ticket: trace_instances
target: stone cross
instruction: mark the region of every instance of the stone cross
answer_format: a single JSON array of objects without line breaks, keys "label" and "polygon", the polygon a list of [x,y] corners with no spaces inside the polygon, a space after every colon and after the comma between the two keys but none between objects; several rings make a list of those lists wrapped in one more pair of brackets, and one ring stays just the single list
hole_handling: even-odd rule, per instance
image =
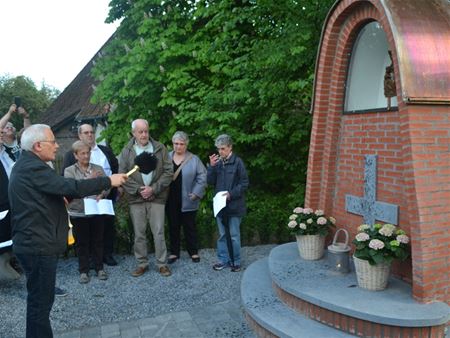
[{"label": "stone cross", "polygon": [[377,201],[376,200],[377,174],[377,155],[365,155],[364,180],[364,196],[363,198],[351,195],[346,195],[346,211],[355,214],[363,216],[365,225],[366,224],[373,226],[376,220],[396,225],[398,225],[398,206],[393,204]]}]

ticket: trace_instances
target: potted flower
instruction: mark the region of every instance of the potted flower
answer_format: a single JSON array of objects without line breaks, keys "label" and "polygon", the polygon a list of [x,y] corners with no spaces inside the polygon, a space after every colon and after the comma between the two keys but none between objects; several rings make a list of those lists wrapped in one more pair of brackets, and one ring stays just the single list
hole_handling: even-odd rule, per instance
[{"label": "potted flower", "polygon": [[353,257],[358,283],[360,287],[370,290],[382,290],[386,288],[391,264],[394,259],[405,260],[409,255],[409,238],[404,231],[391,224],[376,224],[372,227],[366,224],[363,224],[358,227],[358,232],[353,241],[355,245],[355,251]]},{"label": "potted flower", "polygon": [[329,233],[330,228],[335,224],[336,220],[332,217],[326,217],[323,210],[314,210],[310,208],[305,208],[297,207],[293,210],[293,214],[289,218],[288,226],[291,231],[296,237],[300,255],[303,259],[310,260],[315,260],[319,259],[323,256],[325,236]]}]

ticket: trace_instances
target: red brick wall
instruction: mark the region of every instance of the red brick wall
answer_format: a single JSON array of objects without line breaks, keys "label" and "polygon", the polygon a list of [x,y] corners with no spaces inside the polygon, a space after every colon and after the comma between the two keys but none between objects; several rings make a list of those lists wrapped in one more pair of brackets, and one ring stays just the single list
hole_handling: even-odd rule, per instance
[{"label": "red brick wall", "polygon": [[[305,199],[308,206],[325,209],[326,213],[337,217],[338,225],[347,227],[353,235],[363,218],[345,212],[345,193],[363,197],[364,154],[378,154],[378,169],[377,200],[399,205],[399,225],[412,236],[412,261],[394,269],[402,278],[412,279],[414,297],[423,302],[441,300],[450,303],[450,136],[450,106],[408,105],[402,101],[398,61],[393,35],[379,0],[364,1],[344,0],[337,5],[327,22],[320,49],[315,82],[312,135],[309,154],[307,188]],[[393,55],[399,110],[394,112],[369,113],[353,115],[343,115],[344,91],[350,52],[360,27],[374,20],[378,21],[384,29]]]},{"label": "red brick wall", "polygon": [[[398,205],[400,210],[407,210],[407,203],[404,192],[405,184],[403,174],[404,170],[403,163],[403,143],[400,133],[399,112],[383,112],[381,113],[370,113],[342,116],[340,130],[340,138],[337,149],[337,160],[335,164],[335,177],[334,196],[331,213],[339,220],[340,225],[348,230],[353,238],[356,233],[356,227],[363,221],[361,216],[350,214],[345,211],[345,195],[349,194],[356,196],[363,197],[364,193],[363,185],[364,175],[364,155],[373,154],[378,155],[377,166],[377,201]],[[401,268],[395,268],[395,273],[406,280],[411,281],[410,263],[403,263]],[[399,225],[410,235],[409,219],[408,214],[400,212],[399,217]]]},{"label": "red brick wall", "polygon": [[413,271],[414,278],[413,291],[415,296],[424,300],[444,300],[450,303],[450,106],[407,106],[402,122],[406,141],[404,145],[406,154],[405,161],[405,181],[406,185],[405,196],[408,201],[412,239]]}]

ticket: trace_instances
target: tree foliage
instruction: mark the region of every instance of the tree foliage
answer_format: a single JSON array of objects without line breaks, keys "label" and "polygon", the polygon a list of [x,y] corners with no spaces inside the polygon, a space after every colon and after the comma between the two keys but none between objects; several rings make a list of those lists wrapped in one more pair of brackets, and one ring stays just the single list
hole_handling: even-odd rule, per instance
[{"label": "tree foliage", "polygon": [[[37,88],[32,80],[24,76],[11,77],[6,75],[0,77],[0,107],[2,114],[6,113],[13,102],[14,104],[14,97],[18,96],[22,98],[22,104],[29,114],[33,124],[39,122],[41,114],[45,112],[48,107],[59,94],[58,90],[43,83],[40,89]],[[23,127],[23,119],[14,113],[12,121],[18,130]]]},{"label": "tree foliage", "polygon": [[234,148],[245,161],[250,174],[252,186],[274,193],[289,192],[305,182],[311,118],[309,113],[315,60],[323,21],[333,0],[263,0],[259,1],[231,0],[190,1],[172,0],[111,0],[108,21],[122,20],[114,38],[94,68],[94,75],[102,81],[96,91],[96,100],[114,103],[116,109],[109,117],[109,126],[106,137],[111,140],[115,150],[119,151],[127,140],[131,121],[139,116],[149,120],[152,136],[167,144],[175,130],[183,130],[191,135],[191,149],[205,160],[214,147],[214,138],[222,133],[229,133],[235,141]]}]

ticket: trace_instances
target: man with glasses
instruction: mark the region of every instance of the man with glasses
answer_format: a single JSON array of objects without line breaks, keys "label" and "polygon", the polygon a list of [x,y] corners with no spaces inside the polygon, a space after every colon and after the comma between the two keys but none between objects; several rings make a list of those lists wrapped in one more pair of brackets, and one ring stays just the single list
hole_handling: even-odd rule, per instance
[{"label": "man with glasses", "polygon": [[[98,165],[102,167],[108,177],[118,172],[118,161],[112,150],[108,146],[97,144],[93,127],[89,124],[81,124],[78,129],[78,139],[88,144],[91,148],[91,154],[90,163]],[[104,226],[104,237],[103,241],[104,245],[103,252],[103,262],[111,267],[117,265],[117,261],[113,257],[113,253],[115,237],[115,216],[105,215]],[[69,151],[65,154],[61,174],[64,175],[64,170],[77,162],[72,151]],[[115,201],[117,196],[117,189],[111,189],[111,193],[105,198]]]},{"label": "man with glasses", "polygon": [[54,300],[56,271],[58,256],[65,252],[67,246],[68,226],[68,217],[63,197],[76,198],[97,194],[113,186],[117,187],[124,183],[127,178],[125,174],[115,174],[110,177],[99,177],[91,179],[79,180],[65,178],[59,175],[47,165],[47,161],[54,161],[59,147],[49,126],[41,124],[29,126],[23,133],[21,139],[22,153],[12,170],[10,178],[9,192],[13,242],[13,250],[24,269],[27,281],[27,295],[26,337],[53,337],[49,316]]}]

